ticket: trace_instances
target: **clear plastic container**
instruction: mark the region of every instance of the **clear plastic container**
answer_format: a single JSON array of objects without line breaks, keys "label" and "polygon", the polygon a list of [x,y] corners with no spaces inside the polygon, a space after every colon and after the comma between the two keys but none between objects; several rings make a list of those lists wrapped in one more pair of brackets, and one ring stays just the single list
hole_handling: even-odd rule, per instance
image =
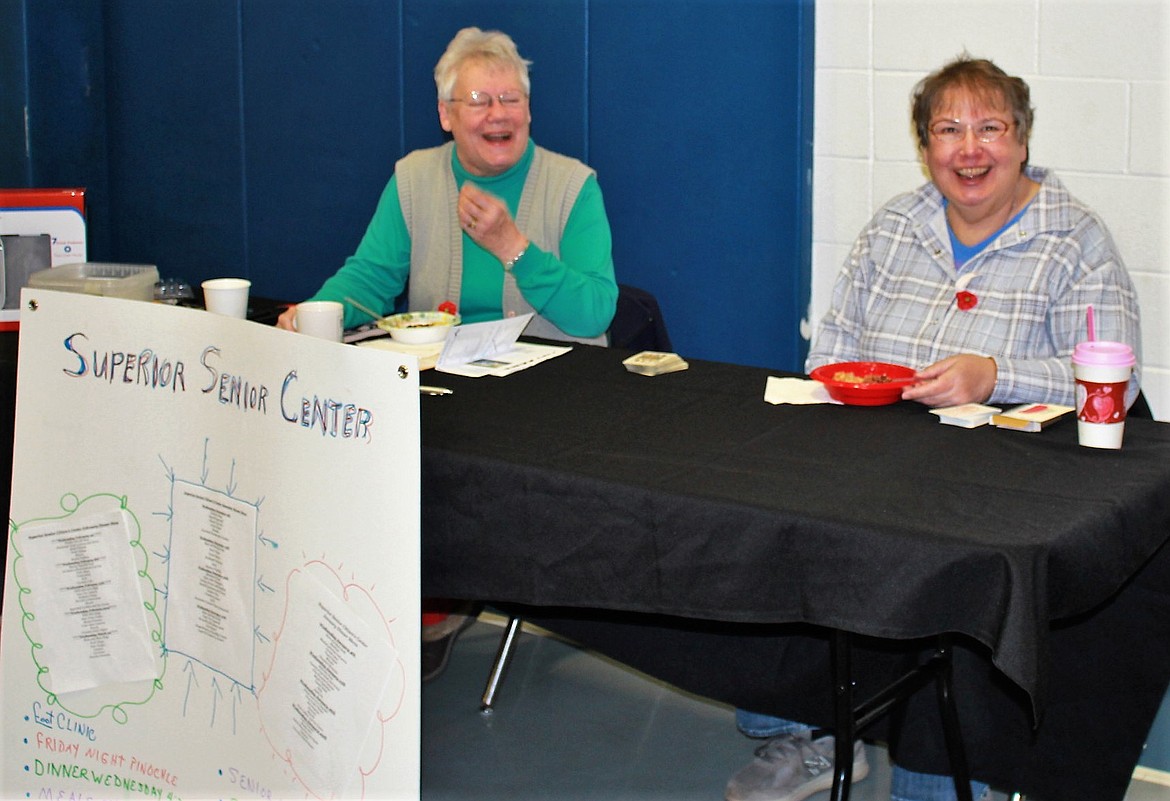
[{"label": "clear plastic container", "polygon": [[29,276],[27,286],[37,288],[140,300],[153,301],[155,296],[155,285],[159,279],[157,267],[153,265],[89,262],[65,264],[36,272]]}]

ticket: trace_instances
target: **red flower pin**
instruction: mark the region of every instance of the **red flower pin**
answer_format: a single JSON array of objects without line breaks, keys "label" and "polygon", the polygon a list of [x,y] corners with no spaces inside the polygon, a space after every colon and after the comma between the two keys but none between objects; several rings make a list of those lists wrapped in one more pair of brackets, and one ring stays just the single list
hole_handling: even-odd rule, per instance
[{"label": "red flower pin", "polygon": [[964,290],[956,293],[956,299],[958,308],[963,311],[969,310],[978,304],[978,299],[976,295],[968,291]]}]

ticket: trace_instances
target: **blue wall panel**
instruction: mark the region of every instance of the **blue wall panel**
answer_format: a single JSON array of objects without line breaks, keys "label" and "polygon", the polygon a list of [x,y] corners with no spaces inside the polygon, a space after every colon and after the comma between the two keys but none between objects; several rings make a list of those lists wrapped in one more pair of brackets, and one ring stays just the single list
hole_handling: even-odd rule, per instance
[{"label": "blue wall panel", "polygon": [[37,145],[33,154],[33,170],[41,177],[66,177],[79,172],[86,172],[92,164],[100,162],[106,145],[103,97],[104,74],[101,68],[103,49],[100,7],[91,0],[71,0],[67,2],[30,4],[27,9],[27,47],[30,54],[43,52],[52,47],[56,56],[51,62],[29,67],[27,75],[29,93],[50,101],[29,114],[29,138]]},{"label": "blue wall panel", "polygon": [[[106,132],[103,21],[99,0],[63,0],[52,3],[7,2],[0,5],[0,154],[0,182],[7,186],[81,186],[89,188],[92,196],[108,196],[105,153],[107,148]],[[104,246],[108,207],[100,202],[89,209],[98,230],[90,242],[100,248]]]},{"label": "blue wall panel", "polygon": [[241,119],[239,23],[238,6],[233,0],[172,0],[162,6],[154,0],[112,0],[106,3],[106,62],[109,145],[109,196],[92,200],[110,203],[110,250],[91,249],[91,259],[156,263],[164,276],[186,276],[194,280],[215,275],[247,273]]},{"label": "blue wall panel", "polygon": [[[257,294],[296,299],[311,293],[355,248],[396,159],[409,150],[441,143],[432,73],[435,61],[457,28],[469,25],[508,30],[532,64],[534,139],[545,147],[581,158],[596,168],[613,225],[618,280],[646,287],[658,296],[677,348],[682,354],[798,370],[804,357],[798,326],[807,306],[809,280],[812,46],[812,0],[167,0],[84,0],[47,4],[22,1],[30,22],[28,101],[42,122],[64,101],[73,102],[80,124],[70,128],[34,126],[28,184],[82,184],[90,188],[90,259],[157,263],[163,275],[198,279],[230,273],[251,277]],[[9,131],[15,103],[5,102],[3,131]]]},{"label": "blue wall panel", "polygon": [[242,24],[243,157],[247,223],[247,273],[255,284],[280,297],[299,299],[313,293],[356,247],[402,148],[401,37],[399,14],[394,4],[374,1],[340,3],[276,0],[244,4]]},{"label": "blue wall panel", "polygon": [[811,42],[811,7],[796,2],[726,2],[722,0],[597,0],[591,7],[590,122],[592,161],[600,175],[615,231],[615,261],[622,278],[658,294],[675,344],[688,355],[757,365],[801,367],[804,349],[795,333],[808,299],[808,222],[805,148],[811,154],[811,127],[804,130],[802,89],[813,65],[799,59],[802,42]]},{"label": "blue wall panel", "polygon": [[24,110],[28,94],[27,56],[25,9],[21,3],[0,2],[0,186],[28,186],[32,179],[31,167],[26,149],[25,120]]}]

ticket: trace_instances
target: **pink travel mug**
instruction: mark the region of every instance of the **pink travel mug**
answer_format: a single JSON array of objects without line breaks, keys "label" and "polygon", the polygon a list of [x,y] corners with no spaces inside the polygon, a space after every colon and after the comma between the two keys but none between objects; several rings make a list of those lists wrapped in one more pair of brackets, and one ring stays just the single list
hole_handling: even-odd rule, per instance
[{"label": "pink travel mug", "polygon": [[1076,384],[1076,408],[1078,424],[1078,439],[1082,446],[1115,449],[1121,448],[1126,414],[1126,390],[1136,359],[1131,346],[1121,342],[1093,340],[1076,345],[1072,358],[1073,371]]}]

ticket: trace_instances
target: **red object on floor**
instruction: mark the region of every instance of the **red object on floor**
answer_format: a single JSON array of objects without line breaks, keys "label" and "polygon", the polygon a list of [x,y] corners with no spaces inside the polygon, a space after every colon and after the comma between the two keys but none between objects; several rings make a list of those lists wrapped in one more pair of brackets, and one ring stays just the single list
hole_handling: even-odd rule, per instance
[{"label": "red object on floor", "polygon": [[451,612],[458,607],[458,602],[448,599],[424,598],[422,602],[422,626],[432,626],[441,623],[449,617]]}]

